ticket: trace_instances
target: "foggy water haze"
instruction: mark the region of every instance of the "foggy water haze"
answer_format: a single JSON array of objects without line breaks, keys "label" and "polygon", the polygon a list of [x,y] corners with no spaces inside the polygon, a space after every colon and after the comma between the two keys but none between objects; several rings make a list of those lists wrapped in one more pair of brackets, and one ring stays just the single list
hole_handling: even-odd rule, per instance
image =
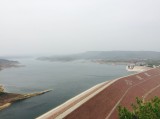
[{"label": "foggy water haze", "polygon": [[0,4],[0,56],[13,55],[37,55],[68,54],[77,53],[87,51],[98,51],[121,50],[145,50],[160,51],[159,46],[160,40],[159,42],[160,36],[159,32],[160,28],[160,17],[159,13],[160,9],[160,0],[136,0],[132,1],[124,0],[121,1],[117,0],[87,0],[89,1],[83,0],[79,1],[71,0],[60,0],[56,1],[50,0],[45,1],[41,0],[4,0],[6,1],[1,0]]}]

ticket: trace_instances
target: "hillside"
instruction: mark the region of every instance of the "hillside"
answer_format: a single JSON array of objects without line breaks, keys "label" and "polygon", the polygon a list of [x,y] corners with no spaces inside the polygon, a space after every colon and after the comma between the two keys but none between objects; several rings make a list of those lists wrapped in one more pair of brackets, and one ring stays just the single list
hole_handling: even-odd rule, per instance
[{"label": "hillside", "polygon": [[123,62],[136,61],[148,61],[146,62],[151,61],[149,62],[154,61],[159,61],[160,59],[160,52],[148,51],[90,51],[86,52],[77,54],[70,55],[58,56],[42,57],[38,58],[40,60],[57,61],[66,61],[83,60],[92,60],[96,61],[94,60],[113,61]]},{"label": "hillside", "polygon": [[19,67],[20,65],[18,61],[13,61],[4,59],[0,59],[0,70],[1,70],[5,68],[15,67]]}]

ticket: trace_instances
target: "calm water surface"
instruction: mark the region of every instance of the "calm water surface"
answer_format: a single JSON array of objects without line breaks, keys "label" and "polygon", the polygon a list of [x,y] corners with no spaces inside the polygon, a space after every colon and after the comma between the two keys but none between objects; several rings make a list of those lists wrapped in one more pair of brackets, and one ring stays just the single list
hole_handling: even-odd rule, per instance
[{"label": "calm water surface", "polygon": [[59,105],[76,95],[82,92],[99,83],[112,79],[113,79],[130,74],[125,70],[125,65],[110,65],[106,64],[84,63],[79,63],[73,62],[65,63],[51,62],[39,61],[31,59],[24,60],[17,60],[26,66],[24,67],[7,69],[0,71],[0,84],[4,84],[6,91],[17,93],[28,93],[50,89],[54,89],[51,92],[35,97],[15,103],[7,109],[0,111],[0,119],[32,119],[38,116]]}]

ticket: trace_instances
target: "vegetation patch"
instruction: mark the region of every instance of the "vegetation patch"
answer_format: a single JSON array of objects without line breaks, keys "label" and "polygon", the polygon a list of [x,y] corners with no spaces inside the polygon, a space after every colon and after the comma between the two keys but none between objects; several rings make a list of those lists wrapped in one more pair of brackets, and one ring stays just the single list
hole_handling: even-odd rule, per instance
[{"label": "vegetation patch", "polygon": [[136,98],[136,104],[131,104],[132,108],[132,111],[131,111],[125,107],[121,106],[118,107],[119,115],[119,119],[160,119],[160,99],[159,97],[155,97],[149,101],[144,102],[144,101],[138,98]]}]

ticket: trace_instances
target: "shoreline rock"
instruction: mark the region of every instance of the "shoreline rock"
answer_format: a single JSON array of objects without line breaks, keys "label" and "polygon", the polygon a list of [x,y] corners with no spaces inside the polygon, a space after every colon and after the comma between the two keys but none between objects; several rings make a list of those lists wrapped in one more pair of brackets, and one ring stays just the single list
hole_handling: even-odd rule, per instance
[{"label": "shoreline rock", "polygon": [[2,110],[10,106],[11,104],[12,103],[7,103],[5,104],[1,106],[0,105],[0,110]]},{"label": "shoreline rock", "polygon": [[4,92],[4,90],[3,86],[0,86],[0,110],[2,110],[8,107],[13,103],[23,100],[33,97],[47,93],[51,91],[52,91],[52,89],[46,90],[39,92],[32,93],[26,94],[22,94],[10,93]]}]

